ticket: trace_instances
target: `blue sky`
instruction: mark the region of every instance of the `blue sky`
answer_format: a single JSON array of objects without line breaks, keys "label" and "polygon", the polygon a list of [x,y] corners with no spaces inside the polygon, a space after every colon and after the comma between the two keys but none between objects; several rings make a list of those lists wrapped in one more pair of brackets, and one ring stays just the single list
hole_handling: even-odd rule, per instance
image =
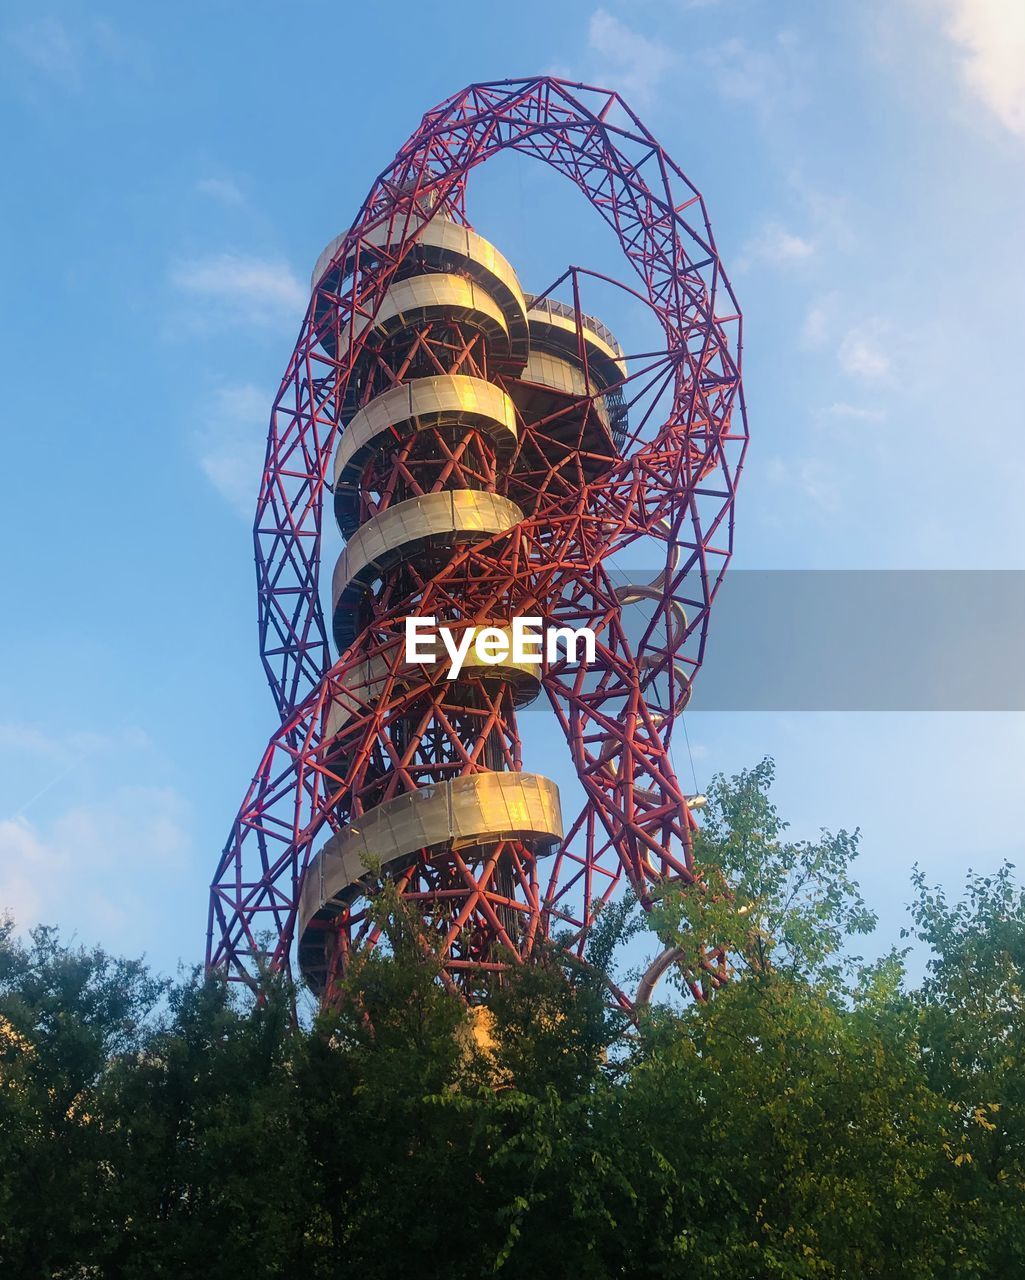
[{"label": "blue sky", "polygon": [[[0,19],[0,131],[6,151],[0,218],[5,465],[0,754],[0,900],[23,926],[45,920],[121,951],[146,951],[160,968],[200,959],[211,868],[275,717],[257,657],[250,525],[269,406],[304,311],[309,269],[326,241],[347,226],[370,183],[429,106],[471,81],[550,71],[620,88],[703,193],[746,316],[745,359],[753,444],[738,506],[738,564],[756,568],[1022,568],[1025,539],[1025,256],[1025,11],[1018,0],[882,0],[826,5],[737,0],[486,5],[334,4],[50,5],[9,0]],[[912,862],[947,884],[1020,853],[1025,822],[1025,723],[1016,714],[705,714],[689,717],[698,780],[775,755],[781,804],[799,835],[842,824],[863,829],[862,883],[882,917],[881,942],[897,936]],[[470,191],[470,217],[516,264],[528,288],[568,261],[598,262],[609,246],[554,179],[495,166]]]}]

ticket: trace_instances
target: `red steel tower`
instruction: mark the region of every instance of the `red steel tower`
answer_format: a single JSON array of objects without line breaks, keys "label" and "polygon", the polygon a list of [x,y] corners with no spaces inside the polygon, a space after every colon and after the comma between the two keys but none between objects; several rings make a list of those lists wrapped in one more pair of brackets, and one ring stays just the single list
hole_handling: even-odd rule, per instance
[{"label": "red steel tower", "polygon": [[[616,93],[544,77],[471,86],[433,109],[373,186],[352,227],[319,256],[307,315],[274,405],[255,527],[262,655],[280,717],[232,828],[211,889],[207,961],[241,980],[294,964],[325,999],[357,950],[375,944],[381,926],[369,906],[379,876],[391,881],[419,919],[424,945],[442,957],[446,979],[472,999],[494,973],[528,960],[539,940],[557,935],[579,958],[596,911],[626,881],[645,905],[669,881],[702,891],[691,853],[692,812],[673,768],[669,741],[703,655],[710,606],[731,551],[733,498],[747,438],[740,374],[740,315],[719,261],[701,197]],[[620,239],[629,283],[572,265],[540,295],[526,293],[512,264],[466,220],[466,184],[473,169],[504,149],[535,157],[572,181]],[[532,701],[549,705],[584,794],[579,813],[565,814],[544,760],[524,761],[517,714]],[[410,660],[404,637],[408,617],[432,618],[458,640],[466,628],[485,628],[492,660],[471,654],[454,680],[445,661]],[[583,298],[599,281],[654,318],[655,347],[627,353]],[[597,637],[593,662],[570,650],[517,660],[506,645],[517,618],[540,618],[543,633],[586,627]],[[324,492],[346,542],[330,577],[330,629],[320,599]],[[658,568],[644,583],[622,583],[611,557],[628,550]],[[711,952],[686,978],[697,996],[724,976],[723,957]]]}]

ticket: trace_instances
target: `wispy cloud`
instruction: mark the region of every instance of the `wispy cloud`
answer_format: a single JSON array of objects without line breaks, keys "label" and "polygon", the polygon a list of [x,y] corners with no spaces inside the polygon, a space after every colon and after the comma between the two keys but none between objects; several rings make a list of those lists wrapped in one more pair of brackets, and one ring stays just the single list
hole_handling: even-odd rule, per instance
[{"label": "wispy cloud", "polygon": [[107,60],[140,75],[147,75],[151,70],[151,62],[149,50],[145,43],[133,34],[129,34],[105,18],[94,17],[87,33],[88,42]]},{"label": "wispy cloud", "polygon": [[854,405],[845,402],[837,401],[829,406],[828,412],[832,417],[848,419],[861,422],[880,422],[886,419],[886,412],[883,408]]},{"label": "wispy cloud", "polygon": [[806,217],[813,229],[812,238],[817,249],[824,248],[848,252],[856,246],[858,237],[847,194],[826,191],[808,181],[798,169],[790,174],[790,184],[806,210]]},{"label": "wispy cloud", "polygon": [[844,374],[871,382],[883,379],[891,372],[893,365],[892,327],[880,316],[872,316],[852,323],[850,318],[844,316],[841,298],[834,292],[817,297],[809,306],[800,333],[800,345],[808,349],[819,350],[833,347],[839,367]]},{"label": "wispy cloud", "polygon": [[305,308],[308,291],[289,266],[281,260],[270,260],[229,253],[224,253],[181,262],[171,270],[172,283],[182,291],[247,308],[297,311]]},{"label": "wispy cloud", "polygon": [[819,349],[825,346],[834,327],[837,298],[836,294],[828,294],[819,297],[812,301],[807,310],[800,334],[800,342],[803,347],[811,349]]},{"label": "wispy cloud", "polygon": [[[53,854],[30,821],[23,817],[0,820],[0,916],[10,915],[20,927],[26,929],[47,919],[46,912],[49,906],[46,889],[55,870]],[[61,869],[66,873],[68,868],[66,863]]]},{"label": "wispy cloud", "polygon": [[801,494],[815,506],[826,512],[836,512],[842,508],[842,488],[836,468],[828,461],[821,458],[809,457],[786,460],[776,457],[769,460],[767,470],[769,480],[774,484]]},{"label": "wispy cloud", "polygon": [[238,514],[249,520],[253,515],[266,445],[267,426],[272,396],[250,384],[221,387],[214,396],[195,442],[198,462],[205,476]]},{"label": "wispy cloud", "polygon": [[882,324],[876,319],[849,329],[841,341],[837,351],[837,356],[841,369],[849,375],[868,380],[877,380],[886,376],[891,370],[892,362],[885,340]]},{"label": "wispy cloud", "polygon": [[133,867],[138,882],[148,878],[155,893],[168,878],[179,875],[191,844],[186,825],[187,806],[172,788],[142,786],[116,788],[109,796],[94,803],[74,806],[42,825],[22,815],[0,819],[0,913],[9,912],[22,930],[39,923],[62,922],[90,935],[125,923],[136,906],[136,890],[129,887],[130,878],[119,875],[122,868]]},{"label": "wispy cloud", "polygon": [[81,60],[80,50],[63,23],[58,17],[46,16],[7,32],[7,41],[30,67],[52,79],[69,87],[77,85],[80,76]]},{"label": "wispy cloud", "polygon": [[[64,717],[46,723],[0,722],[0,766],[4,779],[4,808],[0,810],[0,916],[10,912],[23,932],[40,923],[54,923],[88,943],[100,941],[121,951],[163,949],[173,959],[181,944],[170,923],[194,891],[192,819],[189,803],[167,779],[167,763],[143,728],[130,725],[77,728]],[[155,918],[152,903],[162,904]]]},{"label": "wispy cloud", "polygon": [[204,322],[222,322],[265,325],[295,320],[303,314],[308,301],[308,290],[285,261],[253,257],[229,252],[182,261],[171,267],[170,278],[173,287],[181,293],[189,296],[202,308],[195,318]]},{"label": "wispy cloud", "polygon": [[648,103],[675,60],[673,52],[663,43],[635,31],[604,9],[599,9],[591,15],[588,31],[588,49],[590,54],[600,60],[597,72],[601,82],[620,91],[628,102]]},{"label": "wispy cloud", "polygon": [[742,248],[737,260],[738,270],[745,270],[758,262],[777,267],[787,267],[809,259],[815,252],[816,246],[813,240],[788,230],[779,223],[770,222],[756,235],[749,239]]},{"label": "wispy cloud", "polygon": [[703,59],[721,96],[729,100],[753,105],[762,116],[772,115],[780,109],[797,105],[805,100],[804,84],[810,56],[793,31],[783,30],[766,46],[754,47],[739,37],[734,37],[705,52]]},{"label": "wispy cloud", "polygon": [[245,202],[245,197],[235,182],[228,178],[221,176],[209,176],[196,182],[195,189],[198,193],[208,197],[219,203],[229,206],[242,206]]},{"label": "wispy cloud", "polygon": [[0,751],[14,751],[22,755],[36,755],[53,759],[75,759],[86,753],[112,749],[134,749],[149,741],[145,731],[133,726],[110,732],[101,732],[94,730],[65,730],[59,733],[50,732],[34,725],[8,721],[0,723]]},{"label": "wispy cloud", "polygon": [[112,64],[141,75],[149,70],[148,52],[144,44],[135,38],[127,35],[106,19],[94,17],[71,28],[57,16],[48,15],[10,29],[6,33],[6,41],[32,73],[46,78],[51,84],[74,90],[80,88],[86,72],[103,64]]},{"label": "wispy cloud", "polygon": [[1025,4],[1020,0],[926,0],[929,9],[940,15],[945,32],[958,50],[962,80],[969,90],[1009,131],[1025,139]]}]

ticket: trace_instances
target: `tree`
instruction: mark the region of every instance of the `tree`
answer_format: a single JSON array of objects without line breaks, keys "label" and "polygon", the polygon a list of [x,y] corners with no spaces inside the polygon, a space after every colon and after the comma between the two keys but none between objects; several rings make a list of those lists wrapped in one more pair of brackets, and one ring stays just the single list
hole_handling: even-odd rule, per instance
[{"label": "tree", "polygon": [[1025,1271],[1025,1101],[1021,1079],[1025,897],[1008,867],[991,877],[969,876],[966,898],[952,903],[916,873],[909,935],[930,957],[922,982],[910,984],[900,950],[867,965],[850,948],[874,923],[852,876],[858,833],[792,841],[771,800],[772,764],[714,781],[696,853],[710,891],[702,898],[667,893],[653,914],[664,945],[726,948],[734,977],[707,1000],[671,999],[631,1024],[609,998],[617,944],[646,923],[627,901],[606,911],[583,963],[567,961],[556,942],[492,989],[485,1007],[471,1012],[449,989],[394,895],[382,890],[378,904],[386,941],[355,968],[334,1007],[302,1027],[291,1018],[292,993],[279,981],[244,999],[198,974],[158,983],[140,963],[65,945],[48,929],[19,944],[9,925],[0,929],[0,1271],[5,1277],[362,1277],[607,1279],[617,1277],[759,1280],[763,1277],[992,1277]]},{"label": "tree", "polygon": [[107,1072],[101,1099],[108,1141],[110,1174],[105,1187],[107,1233],[96,1255],[107,1275],[135,1279],[200,1275],[210,1280],[302,1274],[310,1257],[311,1207],[317,1203],[298,1111],[292,1064],[300,1039],[291,1021],[288,993],[280,984],[269,982],[260,1001],[242,1001],[217,980],[191,975],[170,990],[166,1011],[141,1051],[116,1059]]},{"label": "tree", "polygon": [[861,959],[845,950],[849,938],[872,933],[877,917],[868,909],[850,872],[858,853],[859,833],[821,831],[819,840],[786,840],[787,827],[769,796],[776,772],[771,758],[729,779],[716,774],[707,789],[707,802],[694,845],[696,869],[708,888],[702,895],[669,888],[652,916],[652,924],[664,940],[679,948],[687,963],[695,967],[701,948],[723,947],[736,973],[764,977],[781,971],[838,993]]},{"label": "tree", "polygon": [[27,946],[16,941],[10,921],[0,927],[0,1259],[4,1276],[34,1278],[71,1273],[79,1258],[105,1238],[110,1226],[102,1214],[110,1171],[107,1125],[101,1098],[104,1078],[112,1059],[136,1053],[145,1042],[148,1021],[166,985],[152,978],[140,961],[115,959],[102,950],[64,946],[51,928],[35,929]]},{"label": "tree", "polygon": [[948,1107],[941,1182],[960,1228],[959,1248],[952,1254],[950,1275],[1012,1275],[1025,1273],[1025,1081],[1021,1065],[1025,1059],[1025,891],[1014,882],[1013,868],[1006,864],[990,877],[968,872],[965,897],[951,905],[941,889],[928,887],[921,871],[915,868],[911,934],[930,949],[926,977],[913,998],[919,1017],[921,1055],[928,1081]]}]

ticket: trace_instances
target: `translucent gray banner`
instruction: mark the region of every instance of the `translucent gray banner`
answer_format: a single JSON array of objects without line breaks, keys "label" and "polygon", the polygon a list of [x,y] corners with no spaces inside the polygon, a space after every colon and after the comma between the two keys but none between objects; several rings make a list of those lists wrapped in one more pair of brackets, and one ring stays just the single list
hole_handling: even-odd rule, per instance
[{"label": "translucent gray banner", "polygon": [[729,570],[713,606],[705,661],[696,679],[690,709],[712,711],[1025,711],[1025,571],[769,571]]}]

